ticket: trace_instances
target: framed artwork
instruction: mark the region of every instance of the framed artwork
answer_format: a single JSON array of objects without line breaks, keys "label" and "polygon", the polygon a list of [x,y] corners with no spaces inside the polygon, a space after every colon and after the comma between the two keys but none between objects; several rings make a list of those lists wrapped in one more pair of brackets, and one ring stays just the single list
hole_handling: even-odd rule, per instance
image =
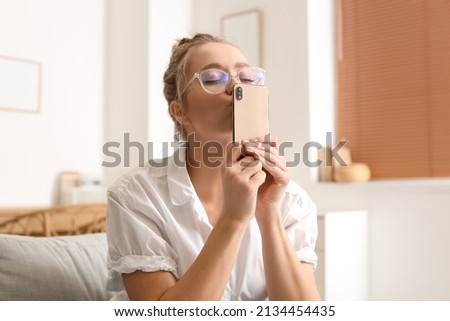
[{"label": "framed artwork", "polygon": [[262,31],[261,14],[259,10],[254,9],[252,10],[244,11],[225,16],[221,20],[221,36],[236,44],[246,55],[251,65],[263,67],[262,46]]},{"label": "framed artwork", "polygon": [[0,111],[10,111],[36,113],[40,112],[41,94],[41,71],[42,67],[40,63],[35,61],[24,59],[0,55]]}]

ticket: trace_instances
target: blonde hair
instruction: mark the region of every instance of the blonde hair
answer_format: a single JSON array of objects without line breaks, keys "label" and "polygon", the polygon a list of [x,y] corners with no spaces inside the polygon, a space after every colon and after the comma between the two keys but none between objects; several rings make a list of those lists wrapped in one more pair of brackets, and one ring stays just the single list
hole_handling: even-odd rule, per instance
[{"label": "blonde hair", "polygon": [[[177,100],[181,102],[183,100],[182,91],[185,87],[187,83],[186,72],[191,49],[195,48],[208,43],[220,43],[231,44],[230,42],[224,39],[212,36],[211,34],[200,33],[190,38],[183,38],[177,41],[173,46],[171,56],[168,67],[164,75],[164,94],[169,106],[173,101]],[[187,139],[187,134],[185,128],[179,123],[169,111],[169,113],[175,125],[175,134],[178,139]]]}]

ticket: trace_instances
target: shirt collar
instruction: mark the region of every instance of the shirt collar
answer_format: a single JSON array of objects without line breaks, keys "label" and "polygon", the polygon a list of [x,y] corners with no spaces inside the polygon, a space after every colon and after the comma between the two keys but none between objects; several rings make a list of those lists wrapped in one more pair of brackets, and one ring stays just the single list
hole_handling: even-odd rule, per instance
[{"label": "shirt collar", "polygon": [[187,171],[186,162],[186,158],[187,148],[183,147],[179,147],[173,154],[169,159],[167,174],[168,185],[169,193],[172,203],[177,206],[185,204],[191,200],[195,198],[195,191]]}]

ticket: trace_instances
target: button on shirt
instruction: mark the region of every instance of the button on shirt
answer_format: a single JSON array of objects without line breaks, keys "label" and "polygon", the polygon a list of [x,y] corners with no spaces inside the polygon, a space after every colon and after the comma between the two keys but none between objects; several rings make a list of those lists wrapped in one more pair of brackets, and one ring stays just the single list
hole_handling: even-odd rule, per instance
[{"label": "button on shirt", "polygon": [[[128,299],[122,279],[121,274],[141,270],[145,272],[166,271],[170,272],[178,279],[186,272],[197,257],[213,228],[209,221],[207,214],[194,189],[185,165],[185,152],[180,150],[167,158],[149,163],[145,166],[131,171],[116,181],[108,190],[107,232],[108,248],[108,263],[109,273],[107,281],[107,290],[116,292],[115,299]],[[250,222],[243,238],[235,264],[221,300],[267,300],[267,296],[263,263],[261,235],[256,221],[254,217]],[[299,259],[316,265],[317,259],[314,249],[317,236],[317,214],[316,207],[304,190],[291,180],[281,202],[281,210],[286,231]]]}]

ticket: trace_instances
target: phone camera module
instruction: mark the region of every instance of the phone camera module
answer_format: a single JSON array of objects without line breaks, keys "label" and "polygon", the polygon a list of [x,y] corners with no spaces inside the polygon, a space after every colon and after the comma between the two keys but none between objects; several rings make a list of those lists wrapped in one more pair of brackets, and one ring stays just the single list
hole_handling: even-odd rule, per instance
[{"label": "phone camera module", "polygon": [[242,100],[243,96],[243,88],[239,86],[236,89],[236,98],[238,101]]}]

